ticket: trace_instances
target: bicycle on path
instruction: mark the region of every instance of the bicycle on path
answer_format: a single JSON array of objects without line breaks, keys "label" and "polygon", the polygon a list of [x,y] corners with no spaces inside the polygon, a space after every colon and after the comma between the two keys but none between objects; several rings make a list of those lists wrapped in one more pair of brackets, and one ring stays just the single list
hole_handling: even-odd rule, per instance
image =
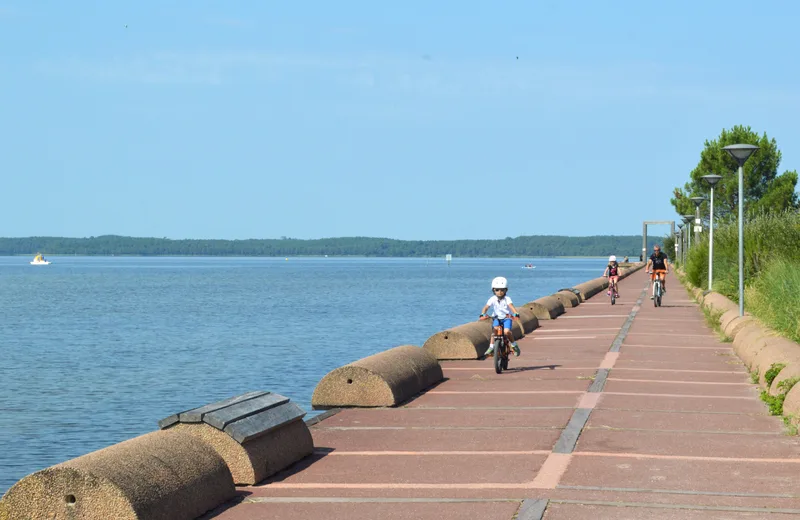
[{"label": "bicycle on path", "polygon": [[663,292],[662,277],[665,273],[665,271],[656,270],[647,273],[651,274],[651,278],[653,287],[652,298],[654,302],[654,307],[661,307]]},{"label": "bicycle on path", "polygon": [[611,255],[607,266],[603,274],[608,280],[608,294],[611,300],[611,304],[614,305],[619,295],[617,285],[619,279],[620,269],[615,255]]},{"label": "bicycle on path", "polygon": [[616,277],[609,277],[609,291],[608,293],[610,297],[611,305],[615,305],[616,300],[618,296],[617,282]]},{"label": "bicycle on path", "polygon": [[[504,319],[498,319],[498,325],[493,326],[490,342],[493,346],[493,356],[495,372],[500,375],[503,370],[507,370],[508,366],[509,358],[512,352],[511,346],[505,333]],[[481,316],[479,320],[494,319],[494,316]],[[509,316],[513,320],[518,320],[519,318],[515,316]]]}]

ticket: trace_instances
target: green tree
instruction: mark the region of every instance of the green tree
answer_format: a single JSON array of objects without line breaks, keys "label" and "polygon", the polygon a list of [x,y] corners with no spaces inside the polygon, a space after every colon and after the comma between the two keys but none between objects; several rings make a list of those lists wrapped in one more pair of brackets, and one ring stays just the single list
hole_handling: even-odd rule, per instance
[{"label": "green tree", "polygon": [[[744,166],[744,194],[745,210],[749,213],[766,213],[779,212],[800,207],[795,189],[798,179],[797,171],[786,171],[779,175],[778,171],[782,156],[775,139],[769,139],[765,132],[761,137],[748,126],[735,126],[729,130],[723,129],[718,139],[711,141],[706,140],[699,162],[690,174],[690,181],[685,184],[683,188],[675,187],[671,202],[679,215],[695,214],[695,207],[690,197],[703,196],[708,198],[710,194],[710,187],[701,177],[710,174],[722,175],[722,179],[715,188],[715,217],[725,220],[738,213],[738,164],[723,148],[728,145],[740,143],[758,145],[759,149],[748,160]],[[708,215],[707,201],[701,207],[701,215]]]}]

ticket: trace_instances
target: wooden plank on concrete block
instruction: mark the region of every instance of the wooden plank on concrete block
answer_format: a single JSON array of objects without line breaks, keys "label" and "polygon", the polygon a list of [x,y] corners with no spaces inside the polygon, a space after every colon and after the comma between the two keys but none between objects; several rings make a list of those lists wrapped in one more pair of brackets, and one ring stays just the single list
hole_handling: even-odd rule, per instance
[{"label": "wooden plank on concrete block", "polygon": [[289,398],[276,394],[269,393],[249,400],[233,404],[229,406],[203,414],[203,422],[212,426],[220,430],[224,430],[227,425],[233,422],[269,409],[285,403],[289,403]]},{"label": "wooden plank on concrete block", "polygon": [[235,440],[241,444],[266,434],[293,421],[300,420],[305,416],[305,412],[296,404],[288,401],[279,405],[230,423],[222,430],[229,435]]},{"label": "wooden plank on concrete block", "polygon": [[235,404],[245,402],[271,393],[263,390],[250,392],[231,398],[213,403],[184,412],[179,415],[180,422],[187,423],[198,423],[203,422],[204,415],[230,406]]}]

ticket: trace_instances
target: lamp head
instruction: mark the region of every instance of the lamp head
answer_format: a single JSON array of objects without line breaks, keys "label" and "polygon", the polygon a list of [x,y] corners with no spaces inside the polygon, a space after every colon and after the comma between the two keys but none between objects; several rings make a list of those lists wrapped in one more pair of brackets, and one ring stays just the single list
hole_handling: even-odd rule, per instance
[{"label": "lamp head", "polygon": [[690,200],[692,200],[697,208],[701,207],[699,206],[707,199],[704,197],[691,197]]},{"label": "lamp head", "polygon": [[744,162],[756,151],[760,148],[759,147],[751,144],[734,144],[722,148],[731,155],[739,164],[739,166],[743,166]]}]

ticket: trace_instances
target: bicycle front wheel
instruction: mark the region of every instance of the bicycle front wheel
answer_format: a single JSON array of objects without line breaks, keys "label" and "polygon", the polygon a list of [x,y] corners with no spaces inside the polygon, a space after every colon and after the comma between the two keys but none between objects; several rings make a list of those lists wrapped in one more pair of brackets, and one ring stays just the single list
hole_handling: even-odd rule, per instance
[{"label": "bicycle front wheel", "polygon": [[503,368],[502,365],[502,358],[501,349],[503,349],[503,344],[502,339],[499,338],[494,341],[494,351],[493,355],[494,367],[497,374],[501,373]]}]

